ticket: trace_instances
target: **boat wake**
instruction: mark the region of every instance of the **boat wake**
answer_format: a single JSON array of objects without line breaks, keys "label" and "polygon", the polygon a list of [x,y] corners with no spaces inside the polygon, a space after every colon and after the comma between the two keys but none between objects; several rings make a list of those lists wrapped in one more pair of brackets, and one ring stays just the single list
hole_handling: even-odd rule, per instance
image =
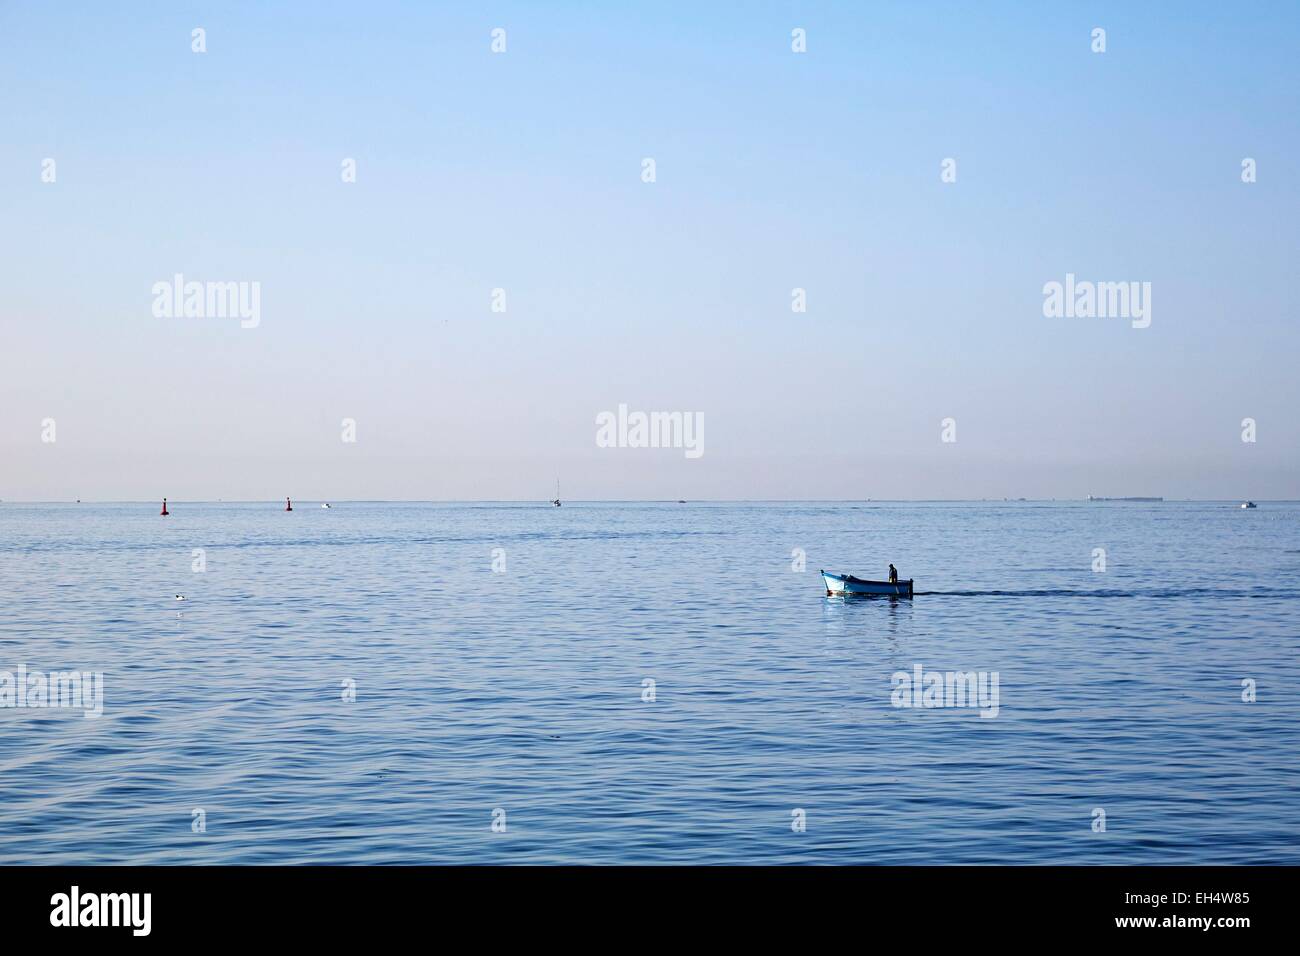
[{"label": "boat wake", "polygon": [[1180,598],[1184,597],[1247,598],[1300,598],[1300,589],[1260,587],[1254,588],[1204,588],[1109,589],[1084,590],[1062,589],[1004,590],[1000,589],[978,590],[916,591],[914,596],[1023,597],[1131,598]]}]

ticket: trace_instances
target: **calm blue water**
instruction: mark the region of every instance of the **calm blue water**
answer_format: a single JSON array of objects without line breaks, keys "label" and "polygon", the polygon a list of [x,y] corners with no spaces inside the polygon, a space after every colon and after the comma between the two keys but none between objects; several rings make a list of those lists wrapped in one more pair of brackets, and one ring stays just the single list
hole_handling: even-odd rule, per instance
[{"label": "calm blue water", "polygon": [[[0,669],[103,671],[105,704],[99,720],[68,710],[0,709],[0,863],[1300,863],[1300,505],[1008,503],[442,505],[298,502],[290,515],[273,504],[176,504],[166,520],[153,505],[0,505]],[[925,669],[999,672],[1000,712],[990,720],[971,710],[891,707],[891,673]],[[890,559],[918,584],[914,601],[826,598],[818,567],[881,578]],[[1242,702],[1242,678],[1257,680],[1257,702]],[[492,573],[493,548],[504,548],[507,573]],[[792,832],[792,809],[806,811],[807,832]],[[792,571],[792,549],[807,552],[807,571]],[[194,573],[192,548],[205,548],[206,572]],[[1094,808],[1106,811],[1106,833],[1092,832]],[[491,831],[493,809],[505,810],[506,832]],[[193,809],[203,808],[207,832],[192,832]],[[1107,550],[1105,573],[1091,570],[1097,547]],[[644,679],[655,680],[655,701],[642,701]]]}]

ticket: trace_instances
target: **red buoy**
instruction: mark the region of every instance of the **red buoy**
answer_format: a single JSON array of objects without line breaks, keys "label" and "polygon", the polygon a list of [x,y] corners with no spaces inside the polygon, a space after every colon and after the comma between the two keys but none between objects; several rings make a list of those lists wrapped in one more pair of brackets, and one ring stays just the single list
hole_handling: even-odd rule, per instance
[{"label": "red buoy", "polygon": [[168,516],[169,512],[167,506],[167,500],[168,499],[164,498],[162,504],[161,516]]},{"label": "red buoy", "polygon": [[293,511],[291,501],[289,498],[286,498],[286,511]]}]

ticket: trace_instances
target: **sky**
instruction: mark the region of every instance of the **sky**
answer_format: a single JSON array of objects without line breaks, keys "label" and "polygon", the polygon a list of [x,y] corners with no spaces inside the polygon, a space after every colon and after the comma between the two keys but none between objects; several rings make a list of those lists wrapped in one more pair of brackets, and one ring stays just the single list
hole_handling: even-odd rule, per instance
[{"label": "sky", "polygon": [[[1300,5],[1292,3],[709,3],[49,3],[0,2],[0,500],[549,499],[630,499],[1082,498],[1087,495],[1300,499],[1297,281],[1300,277]],[[1076,280],[1150,283],[1150,326],[1136,329],[1127,317],[1045,317],[1044,284]],[[257,324],[226,316],[156,315],[154,286],[180,273],[186,281],[258,283]],[[619,409],[681,413],[703,424],[699,449],[600,446],[596,417]],[[1241,181],[1245,158],[1255,160],[1256,182]]]}]

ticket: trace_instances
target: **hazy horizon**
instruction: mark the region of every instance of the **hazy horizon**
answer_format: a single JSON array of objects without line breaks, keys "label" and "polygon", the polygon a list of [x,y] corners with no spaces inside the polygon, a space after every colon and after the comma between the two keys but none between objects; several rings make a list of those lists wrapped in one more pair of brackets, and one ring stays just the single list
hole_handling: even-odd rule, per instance
[{"label": "hazy horizon", "polygon": [[[692,499],[575,498],[563,500],[563,505],[596,504],[809,504],[833,503],[854,504],[887,504],[1036,503],[1152,504],[1171,503],[1237,504],[1245,499],[1191,498],[1161,497],[1159,501],[1135,500],[1147,496],[1128,496],[1118,497],[1096,496],[1098,500],[1091,502],[1086,498],[1046,498],[1005,496],[980,498],[817,498],[783,499],[709,498]],[[302,505],[343,504],[553,504],[549,499],[464,499],[302,498],[292,497],[291,501]],[[162,499],[98,499],[83,498],[74,500],[0,499],[0,503],[27,505],[101,504],[148,505],[160,503]],[[282,504],[285,498],[192,499],[176,498],[168,496],[168,507],[190,504]],[[1258,498],[1251,500],[1258,504],[1295,504],[1299,499],[1280,499]]]},{"label": "hazy horizon", "polygon": [[[0,195],[5,294],[0,302],[0,500],[260,500],[520,501],[563,500],[957,500],[1142,496],[1219,501],[1300,499],[1300,343],[1294,286],[1300,200],[1300,14],[1293,4],[1258,4],[1249,14],[1198,2],[1165,12],[1110,3],[1068,8],[808,4],[599,10],[576,4],[430,9],[414,3],[302,10],[255,5],[161,8],[141,22],[86,4],[74,21],[37,4],[0,6]],[[620,408],[679,413],[703,424],[698,458],[678,448],[598,447],[597,417]],[[257,319],[160,316],[156,285],[184,281],[257,284]],[[1045,286],[1082,282],[1149,284],[1142,317],[1046,317]]]}]

